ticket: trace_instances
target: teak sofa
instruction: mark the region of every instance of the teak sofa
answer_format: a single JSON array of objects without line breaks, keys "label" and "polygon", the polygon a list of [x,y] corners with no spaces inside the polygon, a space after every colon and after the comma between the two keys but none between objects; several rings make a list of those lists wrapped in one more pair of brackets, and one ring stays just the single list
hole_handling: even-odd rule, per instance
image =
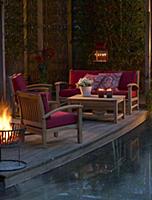
[{"label": "teak sofa", "polygon": [[56,91],[56,100],[60,103],[65,102],[67,98],[67,97],[72,96],[78,94],[80,94],[80,90],[76,85],[80,78],[86,77],[90,79],[93,79],[94,83],[94,87],[92,89],[92,94],[98,94],[98,89],[104,87],[111,87],[114,95],[125,95],[126,97],[127,109],[128,114],[131,114],[133,109],[135,108],[139,109],[139,72],[138,70],[126,71],[112,71],[92,70],[75,70],[71,69],[69,72],[69,82],[67,83],[68,82],[59,81],[55,83]]}]

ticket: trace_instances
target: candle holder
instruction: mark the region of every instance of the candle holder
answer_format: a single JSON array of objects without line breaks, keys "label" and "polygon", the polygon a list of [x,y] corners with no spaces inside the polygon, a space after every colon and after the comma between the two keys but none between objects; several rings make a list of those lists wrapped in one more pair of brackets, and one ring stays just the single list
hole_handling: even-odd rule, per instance
[{"label": "candle holder", "polygon": [[99,88],[98,91],[98,97],[100,98],[104,98],[105,90],[103,88]]},{"label": "candle holder", "polygon": [[111,89],[107,89],[106,94],[107,98],[112,98],[112,96],[113,94]]}]

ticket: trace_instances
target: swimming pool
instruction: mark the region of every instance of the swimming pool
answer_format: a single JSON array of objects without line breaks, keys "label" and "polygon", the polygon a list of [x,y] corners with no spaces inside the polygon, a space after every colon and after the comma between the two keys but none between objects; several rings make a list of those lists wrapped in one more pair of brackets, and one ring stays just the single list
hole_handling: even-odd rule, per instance
[{"label": "swimming pool", "polygon": [[16,186],[8,189],[8,190],[0,192],[0,199],[7,200],[11,199],[18,200],[32,199],[33,200],[74,200],[120,200],[152,200],[152,171],[151,167],[152,157],[152,124],[148,121],[124,136],[93,152],[64,166],[54,170]]}]

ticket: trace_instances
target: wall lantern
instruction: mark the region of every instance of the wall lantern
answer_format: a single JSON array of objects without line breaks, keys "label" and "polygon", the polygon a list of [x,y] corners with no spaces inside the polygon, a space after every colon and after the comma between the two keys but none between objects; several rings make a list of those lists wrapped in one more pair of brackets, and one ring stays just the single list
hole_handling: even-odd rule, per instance
[{"label": "wall lantern", "polygon": [[99,42],[101,43],[96,43],[94,54],[94,57],[93,62],[107,62],[108,60],[108,51],[106,43],[105,43]]}]

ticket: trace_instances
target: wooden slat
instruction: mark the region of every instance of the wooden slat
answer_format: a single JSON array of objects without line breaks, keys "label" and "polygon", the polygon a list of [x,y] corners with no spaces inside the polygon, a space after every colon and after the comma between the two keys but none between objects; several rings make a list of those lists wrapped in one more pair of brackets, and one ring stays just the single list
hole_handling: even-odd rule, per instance
[{"label": "wooden slat", "polygon": [[[110,142],[127,133],[145,121],[147,117],[147,111],[134,111],[132,115],[127,115],[126,118],[120,121],[116,124],[111,122],[105,122],[85,120],[83,122],[83,143],[79,145],[76,141],[77,134],[76,130],[67,130],[59,132],[59,137],[56,138],[51,135],[48,136],[50,141],[47,147],[48,148],[44,148],[41,143],[41,137],[34,135],[30,135],[25,137],[25,143],[22,148],[21,159],[27,162],[27,167],[21,170],[13,172],[1,172],[0,175],[5,176],[5,182],[6,188],[24,181],[29,179],[35,176],[46,172],[57,167],[88,153],[103,146],[104,145]],[[11,154],[16,156],[16,150],[11,149]]]}]

